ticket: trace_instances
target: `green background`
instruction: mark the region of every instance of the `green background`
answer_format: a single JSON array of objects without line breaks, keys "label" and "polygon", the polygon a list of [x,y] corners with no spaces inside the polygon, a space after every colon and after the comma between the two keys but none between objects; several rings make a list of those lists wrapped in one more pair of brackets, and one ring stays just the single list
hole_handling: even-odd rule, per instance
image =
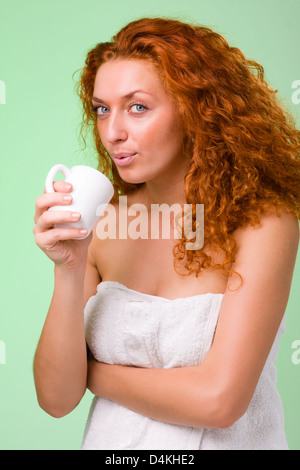
[{"label": "green background", "polygon": [[[146,16],[164,16],[202,24],[211,27],[227,38],[231,45],[238,47],[250,58],[257,60],[264,66],[267,79],[299,122],[300,106],[292,103],[292,82],[300,79],[299,49],[300,37],[299,19],[300,11],[300,0],[150,0],[114,0],[110,2],[99,0],[27,0],[0,0],[0,79],[6,83],[6,104],[0,104],[1,206],[1,268],[0,339],[6,345],[6,364],[0,364],[0,449],[79,449],[92,394],[87,393],[76,410],[68,416],[58,420],[49,416],[39,408],[36,399],[32,371],[32,363],[35,349],[51,299],[53,286],[53,265],[35,244],[32,232],[35,200],[43,191],[45,177],[51,166],[57,163],[97,165],[92,149],[82,152],[78,135],[80,123],[80,104],[74,90],[73,73],[83,65],[87,51],[99,42],[109,40],[119,29],[132,20]],[[300,449],[300,366],[292,363],[292,342],[300,339],[299,303],[300,259],[299,254],[287,310],[287,330],[282,339],[278,361],[278,383],[284,406],[287,438],[291,449]]]}]

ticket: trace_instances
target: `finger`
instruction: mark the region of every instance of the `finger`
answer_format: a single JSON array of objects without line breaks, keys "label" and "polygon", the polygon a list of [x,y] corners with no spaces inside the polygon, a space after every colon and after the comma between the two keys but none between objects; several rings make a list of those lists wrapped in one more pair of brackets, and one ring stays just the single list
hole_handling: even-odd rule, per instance
[{"label": "finger", "polygon": [[[59,181],[61,180],[53,182],[53,187],[54,191],[59,192],[68,192],[72,191],[73,187],[72,184],[65,181]],[[46,189],[44,186],[44,194],[46,193]]]},{"label": "finger", "polygon": [[53,185],[55,191],[62,192],[68,192],[72,191],[72,184],[65,181],[55,181]]},{"label": "finger", "polygon": [[54,192],[52,193],[45,193],[37,198],[35,204],[35,211],[34,222],[37,223],[42,214],[50,207],[57,205],[62,205],[64,206],[72,203],[72,195],[67,194],[63,193]]},{"label": "finger", "polygon": [[35,233],[35,241],[38,246],[43,249],[49,249],[54,246],[57,242],[61,241],[72,240],[80,239],[86,236],[87,230],[83,229],[69,228],[71,229],[61,228],[55,228],[48,231]]},{"label": "finger", "polygon": [[78,212],[66,211],[45,211],[40,217],[37,222],[37,231],[43,231],[51,229],[55,225],[57,224],[78,222],[82,216]]}]

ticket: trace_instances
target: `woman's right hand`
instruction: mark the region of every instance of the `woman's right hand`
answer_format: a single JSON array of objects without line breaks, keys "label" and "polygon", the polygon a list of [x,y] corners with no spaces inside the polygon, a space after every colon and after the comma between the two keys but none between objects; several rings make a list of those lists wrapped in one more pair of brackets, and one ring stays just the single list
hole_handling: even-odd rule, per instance
[{"label": "woman's right hand", "polygon": [[36,198],[36,207],[34,219],[35,225],[33,229],[36,243],[53,262],[57,265],[68,268],[74,268],[85,263],[87,254],[88,247],[92,238],[92,232],[86,239],[80,240],[87,234],[80,231],[83,229],[75,228],[55,228],[53,224],[77,222],[80,218],[80,214],[76,213],[78,218],[74,218],[74,212],[70,211],[48,211],[49,207],[57,205],[68,206],[72,201],[72,197],[69,193],[73,190],[71,185],[63,181],[56,181],[54,184],[54,192],[48,193],[44,191],[44,194]]}]

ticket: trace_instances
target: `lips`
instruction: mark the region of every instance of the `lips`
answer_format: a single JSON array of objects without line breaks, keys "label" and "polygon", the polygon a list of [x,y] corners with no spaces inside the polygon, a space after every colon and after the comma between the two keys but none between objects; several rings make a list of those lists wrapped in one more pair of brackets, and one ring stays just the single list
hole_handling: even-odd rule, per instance
[{"label": "lips", "polygon": [[111,155],[115,158],[116,158],[120,159],[129,157],[135,155],[135,152],[128,153],[124,152],[120,153],[114,153]]},{"label": "lips", "polygon": [[132,162],[137,154],[135,153],[128,153],[122,152],[124,153],[113,153],[112,156],[116,165],[121,166],[125,166]]}]

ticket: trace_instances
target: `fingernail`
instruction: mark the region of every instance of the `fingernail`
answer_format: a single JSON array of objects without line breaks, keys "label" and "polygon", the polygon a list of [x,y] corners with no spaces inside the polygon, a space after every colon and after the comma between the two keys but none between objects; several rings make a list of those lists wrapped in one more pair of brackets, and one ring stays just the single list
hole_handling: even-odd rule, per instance
[{"label": "fingernail", "polygon": [[77,219],[81,216],[80,215],[79,213],[72,213],[71,216],[72,218]]},{"label": "fingernail", "polygon": [[67,201],[71,201],[72,200],[72,196],[64,196],[63,199]]},{"label": "fingernail", "polygon": [[89,231],[85,229],[81,229],[80,232],[80,234],[84,235]]},{"label": "fingernail", "polygon": [[66,183],[65,186],[65,187],[67,190],[71,189],[72,185],[70,183]]}]

